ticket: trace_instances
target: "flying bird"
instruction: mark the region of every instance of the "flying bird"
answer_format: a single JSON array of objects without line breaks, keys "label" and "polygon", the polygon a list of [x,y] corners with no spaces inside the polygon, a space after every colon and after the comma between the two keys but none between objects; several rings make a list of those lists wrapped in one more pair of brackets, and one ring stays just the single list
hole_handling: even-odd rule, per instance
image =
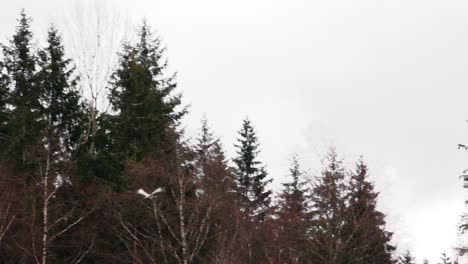
[{"label": "flying bird", "polygon": [[155,190],[150,194],[143,190],[144,189],[139,189],[137,192],[137,193],[142,195],[145,199],[152,198],[153,198],[154,195],[163,191],[163,188],[161,187]]}]

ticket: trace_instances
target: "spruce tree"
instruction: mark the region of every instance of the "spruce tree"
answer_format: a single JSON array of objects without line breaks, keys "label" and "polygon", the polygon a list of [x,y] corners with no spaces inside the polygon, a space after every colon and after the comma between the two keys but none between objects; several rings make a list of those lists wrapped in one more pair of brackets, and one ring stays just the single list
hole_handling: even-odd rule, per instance
[{"label": "spruce tree", "polygon": [[201,189],[209,195],[212,194],[216,196],[220,195],[225,196],[229,195],[234,189],[235,182],[231,170],[228,165],[220,140],[214,136],[208,125],[206,118],[202,118],[201,127],[195,148],[197,159],[197,163],[196,167],[197,171],[197,175],[196,179],[199,183]]},{"label": "spruce tree", "polygon": [[137,32],[138,38],[135,43],[127,42],[123,44],[122,51],[118,54],[119,58],[117,66],[111,77],[109,100],[112,111],[106,114],[100,114],[97,119],[98,130],[95,137],[88,142],[95,142],[94,153],[89,153],[85,151],[80,159],[80,172],[83,178],[88,180],[97,179],[113,186],[115,190],[125,190],[129,185],[127,171],[129,164],[134,164],[140,162],[146,158],[158,160],[166,166],[176,167],[176,151],[181,132],[178,129],[179,121],[186,114],[186,109],[181,106],[181,96],[173,93],[176,86],[175,74],[169,74],[164,56],[165,50],[158,37],[154,37],[149,26],[145,22]]},{"label": "spruce tree", "polygon": [[[225,250],[222,244],[227,236],[232,241],[232,233],[236,232],[236,214],[237,210],[235,190],[235,179],[231,169],[228,165],[220,140],[213,133],[208,124],[206,117],[201,120],[201,128],[194,147],[196,154],[196,179],[198,201],[205,203],[204,209],[212,207],[211,227],[209,233],[210,240],[206,244],[206,248],[201,252],[205,255],[205,259],[214,258],[220,251]],[[213,206],[213,201],[217,201],[215,206]]]},{"label": "spruce tree", "polygon": [[344,225],[346,217],[346,204],[345,200],[346,182],[346,171],[335,150],[331,149],[327,156],[327,164],[320,175],[316,179],[311,196],[312,208],[311,212],[313,217],[312,221],[313,225],[310,231],[309,245],[307,252],[310,259],[321,260],[317,263],[324,264],[344,264],[346,259],[344,232]]},{"label": "spruce tree", "polygon": [[385,215],[376,209],[378,193],[374,191],[374,187],[368,178],[368,168],[362,159],[356,164],[356,170],[352,172],[348,186],[346,215],[344,231],[344,236],[349,241],[346,246],[350,250],[349,259],[350,262],[359,259],[362,263],[366,263],[370,264],[375,263],[393,263],[392,257],[392,253],[396,248],[389,244],[393,234],[385,230]]},{"label": "spruce tree", "polygon": [[[181,250],[177,249],[177,253],[185,260],[188,250],[187,240],[193,233],[187,234],[186,226],[188,219],[199,220],[190,217],[189,213],[200,213],[186,205],[196,198],[196,189],[193,183],[195,158],[194,152],[181,139],[182,132],[178,124],[187,111],[181,104],[181,96],[174,91],[177,85],[175,75],[168,72],[165,51],[159,38],[153,35],[149,26],[145,22],[138,31],[138,40],[125,43],[119,55],[118,65],[112,76],[109,99],[113,111],[107,115],[101,115],[101,124],[98,134],[99,140],[96,145],[97,161],[103,160],[107,166],[101,166],[102,163],[94,162],[102,178],[109,174],[100,171],[114,171],[112,182],[120,181],[124,184],[117,184],[117,189],[132,190],[131,198],[140,203],[149,202],[132,193],[140,188],[149,190],[162,187],[164,191],[158,195],[158,205],[161,209],[159,216],[165,216],[165,222],[160,222],[161,226],[155,230],[159,240],[159,234],[167,239],[167,245],[182,243]],[[115,210],[125,223],[132,223],[134,230],[144,234],[148,232],[147,223],[156,224],[152,209],[144,207],[125,207],[126,197],[123,193],[120,200],[123,205]],[[156,254],[167,255],[175,253],[158,246]],[[113,245],[109,250],[113,251],[124,246],[127,241]],[[177,233],[177,238],[171,237],[171,231]],[[152,241],[148,246],[152,247],[159,244]],[[123,230],[114,231],[115,235]]]},{"label": "spruce tree", "polygon": [[42,104],[42,115],[50,137],[52,137],[56,146],[56,151],[68,152],[68,156],[77,149],[84,126],[83,122],[85,114],[83,105],[80,101],[80,96],[77,87],[77,80],[71,60],[64,57],[64,49],[61,38],[56,28],[52,26],[48,30],[47,47],[39,52],[39,62],[40,70],[37,76],[41,91],[40,100]]},{"label": "spruce tree", "polygon": [[304,218],[308,211],[308,203],[306,191],[305,187],[306,183],[302,178],[304,174],[300,167],[299,162],[295,155],[292,159],[290,170],[289,168],[291,181],[287,183],[283,183],[284,190],[280,195],[280,209],[279,214],[281,215],[285,214],[285,218],[295,217]]},{"label": "spruce tree", "polygon": [[[38,222],[36,228],[40,231],[41,251],[41,257],[43,264],[47,261],[69,262],[80,250],[80,245],[73,244],[66,237],[70,231],[74,231],[71,227],[79,224],[89,212],[80,199],[80,190],[76,188],[77,183],[71,169],[75,151],[79,143],[82,127],[82,119],[84,115],[80,101],[80,97],[76,85],[76,80],[70,60],[64,57],[64,48],[58,31],[52,25],[48,32],[46,47],[40,50],[38,54],[38,71],[36,75],[37,86],[40,91],[39,98],[41,109],[39,116],[43,129],[39,131],[40,141],[35,148],[35,161],[37,169],[34,173],[36,181],[41,183],[34,187],[38,189],[35,199],[35,205],[41,208],[40,213],[32,214]],[[56,245],[68,245],[61,248]],[[33,213],[36,208],[32,208]]]},{"label": "spruce tree", "polygon": [[258,216],[260,220],[265,217],[271,201],[271,190],[267,190],[267,184],[271,182],[271,179],[267,179],[268,174],[260,161],[258,161],[259,147],[258,139],[255,131],[249,119],[244,119],[241,130],[239,132],[239,137],[235,146],[237,149],[237,157],[233,160],[236,166],[235,171],[238,183],[238,187],[242,206],[244,210]]},{"label": "spruce tree", "polygon": [[8,87],[10,94],[8,104],[11,109],[6,133],[7,143],[5,146],[6,158],[14,161],[17,168],[25,169],[31,165],[34,154],[34,150],[40,139],[40,132],[44,127],[41,117],[42,107],[40,101],[41,90],[37,82],[37,58],[34,54],[32,41],[33,35],[30,29],[30,24],[31,20],[22,9],[18,23],[18,25],[14,34],[8,45],[2,45],[3,55],[3,68],[4,74],[8,75]]},{"label": "spruce tree", "polygon": [[185,108],[179,109],[181,105],[181,96],[173,94],[177,84],[174,75],[167,75],[167,63],[164,59],[165,50],[158,37],[154,37],[149,26],[145,22],[138,33],[138,40],[136,44],[126,43],[120,55],[118,67],[113,75],[109,99],[116,115],[112,116],[113,129],[112,134],[114,151],[122,154],[124,160],[140,161],[145,157],[169,160],[175,157],[176,149],[175,145],[179,137],[177,127],[180,120],[186,112]]},{"label": "spruce tree", "polygon": [[295,155],[292,159],[289,176],[290,180],[288,183],[283,183],[284,188],[282,192],[279,196],[279,202],[277,214],[278,232],[278,251],[282,253],[279,260],[283,263],[304,263],[304,243],[308,229],[310,228],[309,198],[305,188],[306,182],[303,178],[304,174],[300,167],[299,162]]}]

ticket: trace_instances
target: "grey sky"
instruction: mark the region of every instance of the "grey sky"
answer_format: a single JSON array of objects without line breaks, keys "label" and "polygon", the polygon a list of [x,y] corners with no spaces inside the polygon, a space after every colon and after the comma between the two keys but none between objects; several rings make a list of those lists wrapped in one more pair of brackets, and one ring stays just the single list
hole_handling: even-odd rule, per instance
[{"label": "grey sky", "polygon": [[[111,2],[116,4],[136,22],[145,17],[162,36],[167,46],[170,66],[178,71],[179,91],[183,92],[185,102],[191,104],[191,114],[186,120],[188,134],[193,134],[203,113],[207,114],[211,126],[222,139],[230,155],[234,153],[232,146],[243,117],[250,116],[261,140],[262,156],[277,187],[287,172],[288,158],[294,153],[299,153],[306,168],[316,172],[320,165],[319,157],[333,144],[350,163],[361,154],[368,160],[377,187],[381,192],[381,207],[389,216],[390,228],[397,233],[395,241],[400,245],[412,249],[417,256],[436,260],[442,251],[455,245],[457,224],[462,211],[464,195],[458,175],[468,164],[468,154],[456,150],[457,143],[468,142],[468,103],[468,5],[467,1],[397,0],[338,0],[308,1],[240,0],[233,1],[211,0],[184,1],[120,0]],[[13,30],[21,6],[35,19],[36,38],[45,33],[46,25],[61,15],[55,5],[66,1],[37,1],[17,0],[4,2],[0,11],[0,38],[9,36]]]}]

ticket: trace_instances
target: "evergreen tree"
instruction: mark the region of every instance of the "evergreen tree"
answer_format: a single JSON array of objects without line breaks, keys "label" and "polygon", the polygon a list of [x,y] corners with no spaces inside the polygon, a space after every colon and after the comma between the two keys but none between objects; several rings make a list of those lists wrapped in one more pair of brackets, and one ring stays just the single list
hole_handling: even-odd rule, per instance
[{"label": "evergreen tree", "polygon": [[345,180],[346,172],[334,149],[331,149],[327,156],[327,160],[328,164],[319,177],[317,177],[311,194],[313,225],[311,231],[309,245],[307,250],[310,259],[315,259],[321,264],[342,264],[346,263],[346,257],[344,233],[344,227],[346,216],[346,205],[345,198],[346,184]]},{"label": "evergreen tree", "polygon": [[306,192],[305,186],[307,182],[302,179],[304,173],[301,169],[298,160],[294,155],[290,169],[290,182],[283,184],[284,188],[282,192],[279,196],[279,206],[277,214],[278,230],[278,249],[277,251],[281,253],[277,262],[286,263],[303,263],[304,242],[306,238],[307,231],[310,225],[309,198]]},{"label": "evergreen tree", "polygon": [[29,28],[30,20],[22,10],[17,30],[11,41],[9,46],[3,46],[3,60],[2,85],[10,90],[7,107],[9,117],[6,124],[7,145],[5,144],[4,160],[9,160],[12,166],[32,180],[25,181],[20,184],[26,201],[19,210],[23,213],[17,215],[18,225],[15,235],[23,237],[16,244],[32,253],[20,262],[30,262],[41,259],[41,263],[61,259],[67,262],[76,256],[76,251],[70,252],[73,247],[65,237],[73,227],[78,225],[87,213],[78,200],[77,189],[74,190],[75,199],[68,199],[71,195],[70,186],[75,185],[72,166],[74,151],[79,143],[82,111],[79,94],[77,91],[70,60],[64,58],[64,49],[56,28],[50,27],[46,47],[34,55],[32,48],[32,34]]},{"label": "evergreen tree", "polygon": [[77,87],[77,80],[70,59],[64,58],[64,49],[61,38],[56,28],[51,26],[48,33],[47,43],[47,47],[39,52],[39,62],[40,70],[37,77],[40,84],[41,92],[40,100],[42,104],[42,115],[49,134],[48,136],[53,138],[56,151],[69,152],[67,156],[70,156],[72,151],[76,150],[80,142],[80,137],[84,129],[83,120],[85,115],[84,110]]},{"label": "evergreen tree", "polygon": [[[2,45],[3,55],[3,68],[4,74],[8,75],[8,86],[10,93],[8,104],[11,108],[10,117],[8,120],[6,136],[7,142],[4,149],[5,153],[5,157],[15,162],[16,167],[24,169],[31,166],[31,161],[34,154],[34,150],[40,139],[40,132],[44,128],[41,116],[42,108],[40,101],[41,90],[37,83],[36,69],[37,63],[37,58],[34,54],[32,43],[33,34],[30,29],[30,24],[31,20],[22,9],[15,33],[10,41],[9,45]],[[3,87],[1,92],[6,93]]]},{"label": "evergreen tree", "polygon": [[[64,232],[54,238],[55,235],[63,230],[76,231],[67,227],[72,223],[77,224],[82,221],[89,212],[85,205],[89,197],[81,196],[83,190],[78,188],[79,184],[70,169],[76,156],[84,126],[83,121],[85,115],[76,83],[76,78],[71,59],[65,58],[64,49],[61,37],[57,29],[52,25],[48,31],[46,47],[40,50],[38,56],[38,66],[37,80],[41,93],[39,97],[41,105],[41,119],[45,128],[41,131],[41,144],[36,148],[42,150],[37,153],[39,168],[48,168],[38,171],[42,184],[36,203],[42,207],[41,223],[43,247],[43,259],[48,259],[60,262],[70,262],[80,250],[81,244],[68,238],[68,233]],[[63,247],[56,247],[58,242]],[[54,222],[60,220],[60,224]],[[66,219],[62,218],[66,215]]]},{"label": "evergreen tree", "polygon": [[392,253],[396,248],[389,244],[393,234],[384,230],[385,224],[385,215],[376,209],[378,193],[374,191],[374,187],[368,178],[368,168],[362,159],[357,163],[355,172],[351,173],[351,177],[348,186],[348,191],[346,199],[347,203],[346,217],[344,231],[344,237],[348,237],[347,241],[349,241],[346,246],[349,250],[349,261],[361,260],[361,263],[386,263],[390,264],[393,263],[392,257]]},{"label": "evergreen tree", "polygon": [[[171,254],[175,254],[183,259],[187,258],[187,253],[193,245],[187,244],[193,232],[187,233],[190,227],[189,221],[197,221],[202,219],[189,216],[202,212],[202,206],[198,204],[193,211],[189,206],[196,198],[196,187],[194,183],[195,157],[194,152],[181,138],[182,133],[179,129],[180,119],[186,114],[186,109],[181,106],[181,96],[173,93],[176,86],[175,75],[168,75],[167,63],[164,59],[164,49],[159,38],[153,36],[148,25],[145,22],[138,32],[137,43],[125,43],[119,57],[118,65],[112,76],[109,99],[113,112],[108,115],[102,115],[98,135],[101,139],[96,141],[97,161],[104,160],[105,167],[102,162],[94,162],[96,170],[103,177],[107,177],[105,171],[114,171],[113,179],[105,179],[114,183],[118,182],[117,189],[127,189],[131,190],[164,188],[164,192],[158,195],[159,216],[155,217],[151,208],[141,207],[130,208],[125,205],[129,199],[123,192],[119,197],[120,207],[113,209],[117,219],[121,218],[123,223],[132,225],[135,232],[141,235],[140,239],[149,243],[138,250],[150,249],[155,252],[153,256],[167,257]],[[160,227],[155,228],[153,235],[167,239],[166,245],[163,249],[158,242],[148,240],[148,223],[154,224],[159,220]],[[113,251],[124,247],[128,240],[120,238],[121,243],[117,243],[106,250]],[[132,193],[134,202],[145,202]],[[114,234],[129,235],[121,230],[114,230]],[[135,259],[134,252],[129,250],[128,258]],[[168,249],[170,244],[177,248],[176,253]],[[164,221],[158,218],[164,216]]]},{"label": "evergreen tree", "polygon": [[[195,147],[196,157],[196,171],[197,195],[199,200],[204,202],[204,208],[212,206],[212,218],[210,219],[211,225],[209,237],[214,238],[209,240],[201,253],[205,259],[216,258],[218,254],[226,249],[224,243],[227,236],[229,240],[233,239],[232,234],[236,232],[236,214],[237,210],[236,197],[234,192],[235,188],[235,179],[231,169],[228,165],[220,140],[214,136],[208,124],[206,117],[201,120],[201,127]],[[215,206],[213,206],[213,201],[217,201]],[[226,232],[230,232],[228,236]]]},{"label": "evergreen tree", "polygon": [[90,140],[95,143],[95,152],[90,155],[85,152],[80,159],[80,172],[86,180],[97,179],[113,186],[114,190],[125,190],[129,184],[126,172],[129,164],[139,162],[146,158],[158,160],[167,167],[176,168],[176,148],[181,133],[178,129],[179,120],[187,113],[185,108],[179,109],[181,105],[181,96],[173,94],[177,84],[174,75],[167,75],[167,63],[164,59],[165,48],[163,48],[160,39],[154,37],[149,26],[145,22],[138,32],[138,40],[134,43],[126,42],[119,54],[119,62],[112,76],[109,98],[113,112],[112,114],[100,114],[97,120],[98,130],[95,138]]},{"label": "evergreen tree", "polygon": [[279,215],[287,219],[296,218],[300,218],[297,220],[302,220],[306,217],[308,210],[308,203],[306,191],[305,186],[306,182],[301,178],[304,174],[300,167],[298,160],[294,155],[290,169],[290,175],[291,181],[288,183],[283,183],[284,188],[283,191],[280,195],[280,208]]},{"label": "evergreen tree", "polygon": [[202,191],[210,194],[226,196],[234,190],[235,186],[235,182],[231,170],[228,165],[219,139],[215,138],[208,125],[206,118],[202,118],[201,128],[195,149],[197,158],[197,177],[196,177]]},{"label": "evergreen tree", "polygon": [[271,191],[266,189],[267,184],[271,182],[271,179],[267,179],[268,174],[267,173],[264,166],[257,159],[259,152],[259,145],[257,136],[250,120],[244,119],[241,130],[239,132],[239,137],[235,146],[237,149],[237,157],[233,160],[236,166],[235,171],[238,183],[238,188],[240,193],[242,206],[247,211],[256,215],[261,219],[265,217],[267,209],[269,208],[271,200]]},{"label": "evergreen tree", "polygon": [[167,76],[167,63],[163,60],[165,51],[159,38],[154,38],[148,25],[144,23],[138,33],[138,40],[136,44],[126,43],[120,55],[119,64],[112,78],[111,92],[109,98],[116,115],[112,116],[113,128],[112,134],[114,151],[121,154],[124,160],[139,161],[146,157],[169,160],[174,158],[176,153],[175,146],[179,136],[177,125],[187,111],[178,109],[181,105],[181,95],[172,95],[176,86],[175,75]]}]

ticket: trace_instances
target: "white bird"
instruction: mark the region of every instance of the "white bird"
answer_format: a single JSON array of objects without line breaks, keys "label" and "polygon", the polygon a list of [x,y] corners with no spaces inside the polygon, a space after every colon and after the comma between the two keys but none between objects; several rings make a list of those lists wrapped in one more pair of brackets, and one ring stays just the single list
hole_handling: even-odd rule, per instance
[{"label": "white bird", "polygon": [[155,190],[150,194],[143,190],[144,189],[140,189],[136,192],[141,195],[144,196],[144,198],[149,199],[147,198],[152,198],[154,195],[163,191],[163,188],[160,187]]}]

